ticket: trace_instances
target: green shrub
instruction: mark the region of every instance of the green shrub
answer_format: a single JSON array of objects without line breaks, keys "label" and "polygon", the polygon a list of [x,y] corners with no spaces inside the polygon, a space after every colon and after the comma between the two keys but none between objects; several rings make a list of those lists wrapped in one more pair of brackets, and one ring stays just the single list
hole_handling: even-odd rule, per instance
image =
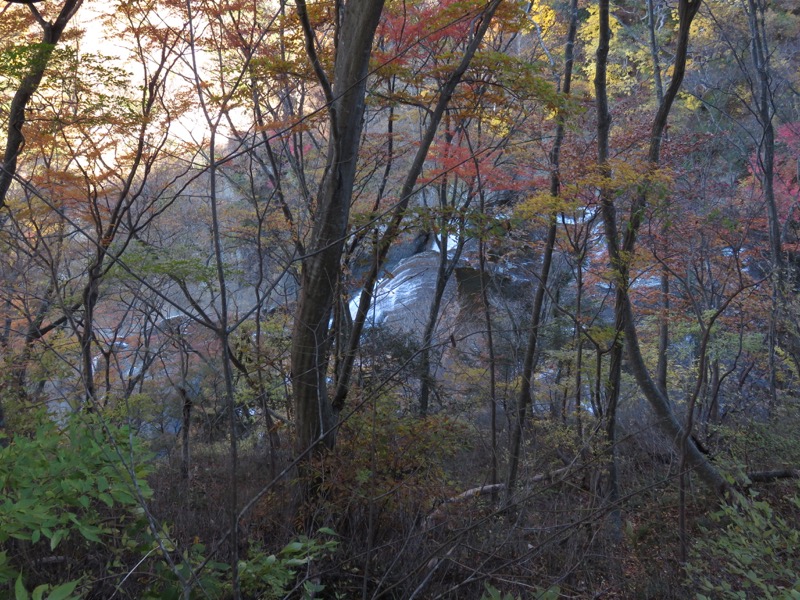
[{"label": "green shrub", "polygon": [[[325,587],[307,579],[296,585],[300,569],[308,566],[314,561],[333,551],[338,543],[334,540],[320,541],[302,536],[288,544],[276,554],[269,554],[258,544],[251,545],[248,558],[238,561],[240,592],[250,600],[274,600],[287,597],[311,598]],[[206,559],[207,547],[197,542],[187,551],[181,553],[178,570],[184,580],[190,582],[191,590],[187,590],[164,561],[155,561],[152,567],[154,576],[142,594],[142,600],[186,600],[187,595],[192,598],[226,598],[231,596],[232,590],[230,565]],[[331,530],[323,529],[319,533],[329,536],[334,535]],[[202,563],[203,569],[197,569]]]},{"label": "green shrub", "polygon": [[[734,503],[726,505],[710,516],[715,526],[702,528],[702,534],[694,544],[687,571],[691,584],[700,590],[697,594],[698,599],[716,598],[725,599],[731,598],[800,599],[800,532],[790,518],[783,515],[771,504],[752,493],[750,497],[739,496]],[[787,512],[800,511],[800,498],[796,495],[784,498]]]},{"label": "green shrub", "polygon": [[[528,590],[528,598],[539,600],[557,600],[560,596],[560,588],[556,586],[545,588],[536,586]],[[514,596],[508,593],[504,595],[501,591],[488,583],[484,583],[485,591],[480,600],[518,600],[519,596]]]},{"label": "green shrub", "polygon": [[[16,598],[29,598],[27,590],[33,585],[32,597],[56,600],[88,593],[97,577],[106,576],[115,559],[125,552],[138,552],[146,525],[129,472],[103,432],[124,436],[125,432],[105,429],[85,415],[79,415],[61,425],[44,416],[32,436],[16,436],[7,447],[0,449],[0,591],[13,589]],[[144,481],[146,470],[144,464],[137,464],[134,471],[139,492],[147,497],[151,492]],[[107,562],[91,560],[89,556],[103,556]]]},{"label": "green shrub", "polygon": [[[302,536],[288,544],[277,554],[267,554],[257,546],[251,547],[248,559],[239,562],[239,570],[241,589],[246,596],[255,600],[269,600],[283,598],[290,592],[300,568],[308,566],[311,562],[334,550],[338,544],[334,539],[322,542]],[[312,597],[325,587],[306,579],[301,585],[303,598]],[[333,531],[322,528],[319,533],[333,536]]]}]

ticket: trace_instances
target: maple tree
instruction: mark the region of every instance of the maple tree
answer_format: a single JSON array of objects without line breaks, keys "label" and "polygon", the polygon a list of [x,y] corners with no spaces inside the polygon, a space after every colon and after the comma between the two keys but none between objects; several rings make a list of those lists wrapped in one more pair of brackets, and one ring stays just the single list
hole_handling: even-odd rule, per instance
[{"label": "maple tree", "polygon": [[[4,65],[4,94],[13,93],[4,121],[7,133],[0,176],[0,210],[6,206],[9,189],[17,173],[19,155],[25,144],[23,129],[27,119],[28,104],[40,85],[53,53],[67,26],[81,5],[80,1],[66,1],[56,9],[50,9],[43,14],[32,4],[24,14],[13,10],[8,19],[4,19],[2,37],[2,61]],[[6,426],[3,404],[0,399],[0,432]],[[22,44],[18,40],[19,33],[28,34]],[[16,369],[15,379],[20,380],[20,370]],[[9,337],[4,335],[4,345]],[[35,22],[36,30],[31,30]]]}]

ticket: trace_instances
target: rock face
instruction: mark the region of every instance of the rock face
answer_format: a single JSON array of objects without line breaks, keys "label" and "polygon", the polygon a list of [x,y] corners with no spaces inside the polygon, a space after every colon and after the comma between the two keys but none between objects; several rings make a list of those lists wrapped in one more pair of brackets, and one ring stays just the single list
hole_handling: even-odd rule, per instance
[{"label": "rock face", "polygon": [[[421,332],[427,320],[435,286],[440,257],[438,253],[428,250],[403,259],[393,267],[386,270],[385,275],[378,283],[374,301],[368,317],[367,326],[374,327],[386,327],[398,333],[410,333]],[[454,297],[455,286],[451,281],[445,292],[444,306]],[[350,304],[352,315],[356,311],[358,299],[357,294]]]},{"label": "rock face", "polygon": [[[375,297],[366,324],[368,328],[384,328],[393,333],[409,335],[413,338],[421,335],[427,321],[436,285],[437,274],[441,257],[436,244],[426,240],[434,248],[421,251],[419,237],[412,242],[407,243],[388,261],[383,278],[378,281]],[[454,324],[464,326],[468,320],[483,321],[481,292],[482,284],[487,286],[493,304],[502,299],[501,303],[522,301],[530,292],[531,279],[529,271],[533,266],[527,263],[515,265],[487,263],[488,271],[482,277],[477,265],[478,261],[473,243],[469,242],[447,284],[439,313],[440,322],[437,329],[452,332]],[[355,316],[360,292],[354,292],[350,302],[350,313]]]}]

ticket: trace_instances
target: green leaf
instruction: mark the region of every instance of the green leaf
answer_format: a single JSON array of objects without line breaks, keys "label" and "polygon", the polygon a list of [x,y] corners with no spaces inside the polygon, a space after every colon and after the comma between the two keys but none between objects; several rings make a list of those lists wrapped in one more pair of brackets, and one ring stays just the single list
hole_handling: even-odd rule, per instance
[{"label": "green leaf", "polygon": [[99,528],[91,526],[79,526],[78,530],[83,537],[88,540],[93,542],[102,543],[102,540],[98,537],[98,533],[102,533]]},{"label": "green leaf", "polygon": [[112,489],[110,493],[113,499],[122,504],[133,504],[135,500],[133,496],[128,491],[120,489]]},{"label": "green leaf", "polygon": [[48,596],[48,600],[66,600],[73,592],[77,586],[80,580],[75,580],[58,586],[54,588],[50,595]]},{"label": "green leaf", "polygon": [[47,584],[43,584],[36,587],[32,593],[32,600],[42,600],[44,593],[51,587]]},{"label": "green leaf", "polygon": [[303,584],[304,592],[307,597],[313,597],[317,594],[325,589],[324,585],[313,582],[307,579]]},{"label": "green leaf", "polygon": [[55,549],[63,538],[64,538],[66,534],[66,530],[62,529],[58,529],[53,535],[50,541],[50,548],[52,552]]},{"label": "green leaf", "polygon": [[15,585],[15,600],[30,600],[30,596],[24,586],[22,579],[22,573],[20,573],[17,578]]},{"label": "green leaf", "polygon": [[282,551],[283,554],[295,554],[301,552],[305,546],[301,543],[296,541],[295,542],[291,542],[284,547]]},{"label": "green leaf", "polygon": [[561,597],[560,590],[560,586],[554,586],[549,588],[545,591],[543,591],[539,597],[540,600],[557,600]]}]

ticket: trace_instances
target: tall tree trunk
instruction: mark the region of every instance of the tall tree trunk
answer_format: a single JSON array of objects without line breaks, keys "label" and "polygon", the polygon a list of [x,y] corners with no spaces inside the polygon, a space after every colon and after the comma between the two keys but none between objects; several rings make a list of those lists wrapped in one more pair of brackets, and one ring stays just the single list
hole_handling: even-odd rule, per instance
[{"label": "tall tree trunk", "polygon": [[[520,390],[517,398],[516,415],[513,424],[509,462],[506,484],[506,503],[510,504],[516,487],[522,450],[522,436],[527,410],[531,400],[531,386],[534,364],[542,318],[542,308],[547,287],[557,230],[557,215],[554,211],[550,216],[542,266],[535,295],[530,330],[523,363]],[[558,116],[555,139],[550,154],[550,194],[556,198],[560,193],[561,180],[560,175],[560,153],[565,131],[565,116],[562,111]],[[570,23],[565,51],[564,77],[562,91],[565,96],[569,96],[571,89],[571,82],[574,57],[574,46],[577,28],[577,0],[572,0],[570,8]]]},{"label": "tall tree trunk", "polygon": [[[643,358],[629,295],[629,258],[634,255],[636,238],[643,220],[647,199],[646,193],[642,191],[634,200],[622,245],[620,249],[616,212],[612,199],[608,198],[601,204],[608,254],[615,273],[616,295],[615,310],[617,322],[622,325],[630,368],[642,392],[655,412],[662,430],[676,443],[684,437],[684,429],[674,412],[668,398],[653,380]],[[679,24],[678,41],[673,69],[673,77],[653,121],[648,158],[651,170],[659,164],[662,139],[669,113],[680,88],[685,72],[690,26],[700,6],[700,0],[680,0],[678,7]],[[689,436],[686,446],[687,464],[695,469],[704,483],[717,492],[727,490],[728,484],[721,474],[700,451]],[[611,123],[608,119],[607,98],[604,93],[602,100],[598,97],[598,112],[602,108],[605,115],[605,128]],[[609,0],[601,0],[601,8]]]},{"label": "tall tree trunk", "polygon": [[574,409],[576,425],[578,447],[582,449],[583,445],[582,389],[583,385],[582,377],[583,363],[583,348],[584,338],[581,326],[582,318],[583,274],[583,262],[585,255],[585,249],[580,252],[578,259],[578,263],[576,267],[576,303],[575,316],[576,320],[575,333],[576,354],[575,363],[575,386],[574,399],[575,405]]},{"label": "tall tree trunk", "polygon": [[373,39],[384,4],[384,0],[348,0],[341,9],[332,85],[317,56],[314,33],[309,22],[304,0],[297,0],[296,4],[306,38],[306,51],[325,94],[328,105],[330,132],[325,172],[320,186],[313,218],[312,240],[302,263],[301,289],[292,338],[291,362],[297,433],[297,451],[303,452],[321,442],[331,448],[335,440],[335,415],[327,392],[327,375],[330,344],[328,327],[340,273],[340,262],[347,228],[365,107],[366,82]]},{"label": "tall tree trunk", "polygon": [[[661,310],[659,315],[658,360],[656,371],[656,383],[664,395],[668,395],[667,388],[668,363],[667,356],[669,344],[669,328],[670,286],[669,274],[666,265],[662,265],[660,277]],[[654,0],[647,0],[648,25],[650,50],[653,69],[653,76],[656,93],[656,98],[659,105],[663,102],[664,94],[659,52],[656,36],[656,20]],[[663,240],[669,239],[668,219],[665,218],[660,232]],[[669,201],[668,198],[665,202],[665,210],[669,211]]]},{"label": "tall tree trunk", "polygon": [[785,258],[782,251],[781,230],[774,190],[774,165],[775,135],[773,122],[774,118],[774,96],[771,84],[770,52],[765,27],[765,0],[747,0],[747,14],[751,35],[750,45],[751,55],[756,71],[756,84],[751,91],[756,108],[756,114],[762,134],[758,145],[757,168],[764,195],[767,210],[770,252],[774,278],[779,294],[783,293],[782,287],[785,280]]},{"label": "tall tree trunk", "polygon": [[774,165],[775,135],[773,122],[774,114],[774,101],[771,78],[770,54],[765,25],[765,0],[747,0],[746,13],[750,30],[750,48],[751,58],[756,72],[755,85],[751,84],[751,92],[755,106],[755,113],[762,133],[758,143],[757,170],[766,205],[773,287],[771,313],[768,332],[769,384],[772,407],[777,403],[776,359],[777,333],[777,323],[780,312],[785,303],[786,262],[782,251],[781,230],[774,190]]},{"label": "tall tree trunk", "polygon": [[[621,515],[617,504],[619,497],[616,438],[616,417],[621,388],[621,371],[623,351],[622,332],[624,328],[624,320],[622,308],[623,294],[627,292],[627,285],[617,277],[614,282],[616,287],[615,302],[615,333],[610,350],[609,374],[605,384],[606,407],[605,414],[605,427],[606,439],[609,446],[607,462],[608,476],[606,494],[606,501],[611,508],[611,534],[613,543],[618,543],[621,535]],[[608,161],[611,118],[609,109],[607,93],[607,64],[611,37],[609,7],[609,0],[599,0],[599,39],[596,55],[596,65],[594,82],[597,112],[598,168],[605,181],[610,181],[611,171]],[[616,246],[618,237],[612,191],[604,184],[600,191],[600,203],[604,218],[606,236]]]},{"label": "tall tree trunk", "polygon": [[[494,343],[494,335],[490,301],[488,292],[489,286],[488,273],[486,265],[486,243],[485,236],[482,232],[479,242],[479,273],[481,284],[481,297],[484,315],[486,341],[488,357],[490,422],[491,431],[490,435],[491,457],[490,484],[495,485],[498,481],[498,455],[497,432],[497,364]],[[485,195],[481,186],[480,193],[480,215],[485,214]],[[493,501],[497,493],[493,492]]]}]

